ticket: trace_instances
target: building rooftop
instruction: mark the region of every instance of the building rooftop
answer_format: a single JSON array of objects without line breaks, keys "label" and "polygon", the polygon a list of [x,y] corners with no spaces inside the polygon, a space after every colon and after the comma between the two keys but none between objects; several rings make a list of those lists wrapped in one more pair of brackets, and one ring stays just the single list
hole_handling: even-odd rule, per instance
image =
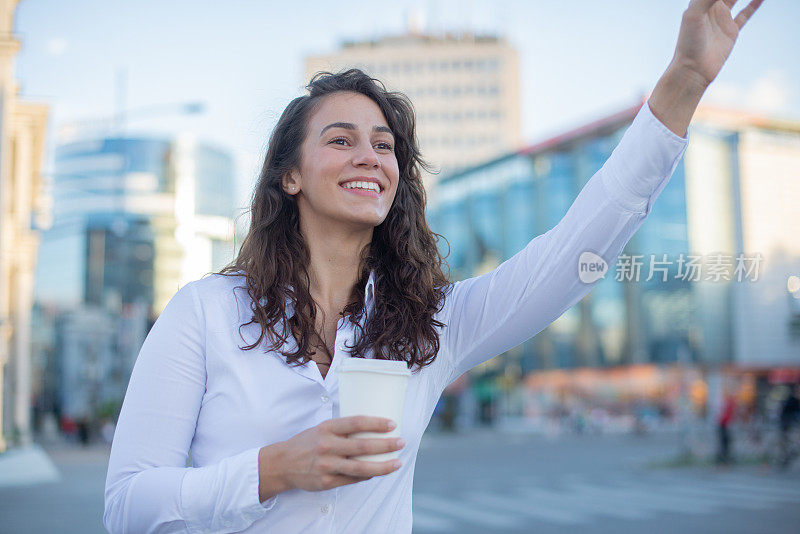
[{"label": "building rooftop", "polygon": [[505,39],[495,35],[483,34],[476,34],[468,32],[460,33],[428,34],[417,32],[408,32],[408,33],[396,35],[388,35],[377,39],[367,40],[350,40],[342,41],[342,49],[368,48],[379,48],[385,46],[391,46],[415,44],[442,44],[465,43],[495,44],[505,42]]},{"label": "building rooftop", "polygon": [[[594,121],[515,151],[448,175],[441,178],[440,182],[444,183],[496,164],[519,155],[532,156],[544,152],[567,149],[576,143],[596,137],[611,134],[632,121],[648,98],[645,98],[631,106]],[[723,128],[738,129],[745,127],[751,127],[791,133],[800,133],[800,120],[778,118],[755,112],[739,110],[711,105],[701,105],[694,116],[694,121],[704,121]]]}]

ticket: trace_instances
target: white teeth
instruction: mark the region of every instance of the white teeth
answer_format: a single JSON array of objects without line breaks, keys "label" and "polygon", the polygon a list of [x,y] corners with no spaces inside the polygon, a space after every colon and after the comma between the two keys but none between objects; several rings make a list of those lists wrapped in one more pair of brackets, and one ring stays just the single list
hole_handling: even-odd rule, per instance
[{"label": "white teeth", "polygon": [[355,188],[375,191],[376,192],[380,192],[380,188],[378,184],[373,182],[352,181],[347,183],[342,186],[349,189],[355,189]]}]

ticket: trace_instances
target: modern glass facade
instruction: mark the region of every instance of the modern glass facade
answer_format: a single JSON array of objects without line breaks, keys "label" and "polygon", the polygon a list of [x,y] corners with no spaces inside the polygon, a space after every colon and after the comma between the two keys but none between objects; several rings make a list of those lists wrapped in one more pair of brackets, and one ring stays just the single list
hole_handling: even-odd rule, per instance
[{"label": "modern glass facade", "polygon": [[180,286],[228,263],[233,258],[233,218],[235,214],[235,178],[232,158],[222,150],[187,139],[109,138],[69,143],[56,149],[53,188],[53,222],[51,228],[43,232],[37,268],[35,298],[40,308],[39,321],[49,323],[42,331],[51,332],[52,339],[37,339],[38,346],[49,348],[46,365],[58,370],[57,392],[44,391],[41,396],[57,400],[64,415],[74,417],[95,413],[102,404],[122,399],[136,355],[153,321]]},{"label": "modern glass facade", "polygon": [[[428,213],[432,229],[448,239],[450,246],[449,264],[453,280],[482,274],[516,253],[536,236],[546,232],[560,221],[586,182],[607,160],[639,107],[577,132],[442,178]],[[619,279],[611,272],[588,295],[537,336],[512,353],[523,373],[540,369],[611,365],[645,362],[675,362],[685,354],[696,353],[689,331],[688,317],[692,301],[689,282],[673,281],[675,265],[670,266],[666,282],[662,282],[663,274],[657,271],[648,279],[649,255],[676,257],[689,252],[684,169],[681,164],[655,204],[647,219],[622,254],[644,255],[639,281]],[[441,243],[442,252],[447,253],[447,244]]]},{"label": "modern glass facade", "polygon": [[[235,196],[233,161],[227,153],[208,145],[179,143],[167,140],[111,138],[73,143],[58,148],[56,152],[54,184],[54,223],[43,235],[37,283],[39,299],[70,307],[82,303],[102,305],[108,302],[120,304],[137,300],[147,300],[156,315],[178,287],[187,281],[181,268],[186,246],[176,236],[179,224],[188,225],[206,216],[219,226],[234,216]],[[232,240],[216,234],[207,236],[210,252],[206,270],[217,269],[232,258]]]}]

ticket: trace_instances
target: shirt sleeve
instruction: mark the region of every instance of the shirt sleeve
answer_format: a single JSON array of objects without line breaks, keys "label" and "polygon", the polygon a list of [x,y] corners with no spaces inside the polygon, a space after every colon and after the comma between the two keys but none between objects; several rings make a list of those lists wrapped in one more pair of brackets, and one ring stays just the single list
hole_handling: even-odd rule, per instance
[{"label": "shirt sleeve", "polygon": [[113,440],[105,488],[104,526],[110,533],[192,532],[230,532],[243,530],[265,514],[276,503],[276,496],[263,503],[259,502],[258,448],[249,449],[211,465],[200,467],[185,467],[205,389],[206,377],[202,312],[194,283],[189,283],[176,293],[150,331],[140,351],[132,373]]},{"label": "shirt sleeve", "polygon": [[578,262],[582,253],[589,252],[601,257],[611,271],[618,255],[649,214],[652,205],[670,178],[684,153],[688,140],[673,133],[656,118],[646,102],[603,167],[587,182],[563,218],[554,228],[535,238],[521,251],[489,273],[452,284],[441,313],[446,326],[443,330],[441,355],[448,359],[450,372],[443,377],[445,386],[473,367],[514,347],[537,334],[585,296],[597,282],[583,283],[578,276]]}]

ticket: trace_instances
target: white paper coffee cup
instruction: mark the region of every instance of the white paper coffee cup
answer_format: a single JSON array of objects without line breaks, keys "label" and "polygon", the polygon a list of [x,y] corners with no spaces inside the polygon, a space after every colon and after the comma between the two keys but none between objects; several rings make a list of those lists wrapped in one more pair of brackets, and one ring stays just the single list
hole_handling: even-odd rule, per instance
[{"label": "white paper coffee cup", "polygon": [[[338,370],[340,417],[346,417],[360,415],[375,416],[390,419],[398,425],[390,432],[360,432],[352,434],[351,437],[362,438],[381,438],[400,437],[402,418],[408,382],[411,373],[407,366],[406,362],[349,357],[342,360]],[[369,455],[353,456],[353,459],[379,462],[399,458],[399,451]]]}]

